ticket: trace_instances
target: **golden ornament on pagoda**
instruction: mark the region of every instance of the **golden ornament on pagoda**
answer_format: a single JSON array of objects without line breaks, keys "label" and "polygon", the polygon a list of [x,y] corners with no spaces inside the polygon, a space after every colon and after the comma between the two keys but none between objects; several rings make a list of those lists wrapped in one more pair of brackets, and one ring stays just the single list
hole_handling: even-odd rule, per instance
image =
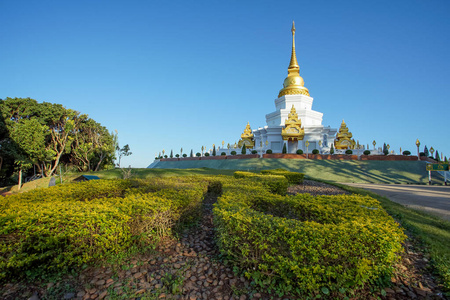
[{"label": "golden ornament on pagoda", "polygon": [[303,140],[305,134],[304,130],[301,125],[301,121],[298,117],[298,115],[294,106],[295,105],[293,105],[287,119],[286,118],[285,124],[285,128],[282,129],[282,133],[281,133],[283,140],[293,140],[291,141]]},{"label": "golden ornament on pagoda", "polygon": [[238,147],[241,148],[242,148],[245,143],[245,145],[247,149],[251,149],[255,146],[254,137],[249,123],[247,123],[246,127],[244,130],[243,134],[241,134],[241,138],[238,143]]},{"label": "golden ornament on pagoda", "polygon": [[283,89],[280,90],[278,97],[286,95],[293,95],[302,94],[310,97],[308,89],[304,86],[304,82],[303,78],[299,74],[299,64],[298,66],[295,50],[295,26],[294,21],[291,29],[292,33],[292,50],[290,63],[288,69],[288,75],[284,81],[283,85]]},{"label": "golden ornament on pagoda", "polygon": [[352,133],[351,133],[346,125],[345,121],[343,120],[340,128],[336,138],[334,142],[335,149],[345,150],[348,149],[354,149],[354,148],[356,144],[354,140],[353,138],[352,140]]}]

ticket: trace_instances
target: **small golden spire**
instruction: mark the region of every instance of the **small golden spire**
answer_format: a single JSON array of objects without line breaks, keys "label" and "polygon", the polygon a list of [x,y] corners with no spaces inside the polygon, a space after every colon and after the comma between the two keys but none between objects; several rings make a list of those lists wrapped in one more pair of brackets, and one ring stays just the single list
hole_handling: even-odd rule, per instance
[{"label": "small golden spire", "polygon": [[294,21],[291,29],[292,35],[292,47],[291,58],[290,63],[288,69],[288,75],[284,81],[283,85],[283,89],[280,90],[278,97],[285,95],[290,95],[301,94],[309,96],[309,90],[304,86],[304,82],[303,78],[299,74],[299,67],[296,56],[295,47],[295,25]]}]

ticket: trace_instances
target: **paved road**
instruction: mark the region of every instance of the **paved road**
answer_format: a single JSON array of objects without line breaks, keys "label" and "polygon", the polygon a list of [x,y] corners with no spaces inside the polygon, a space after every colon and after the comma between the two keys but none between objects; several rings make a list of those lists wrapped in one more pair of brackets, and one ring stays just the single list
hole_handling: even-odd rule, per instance
[{"label": "paved road", "polygon": [[450,222],[450,186],[436,186],[414,185],[396,185],[374,184],[344,183],[347,185],[365,189],[386,197],[392,201],[396,202],[411,208],[423,210],[429,213],[440,217]]}]

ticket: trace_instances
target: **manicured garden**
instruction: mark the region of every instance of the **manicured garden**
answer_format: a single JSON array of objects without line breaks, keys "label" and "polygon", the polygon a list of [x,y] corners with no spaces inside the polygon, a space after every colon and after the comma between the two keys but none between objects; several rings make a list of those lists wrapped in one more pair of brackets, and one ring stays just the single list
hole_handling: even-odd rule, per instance
[{"label": "manicured garden", "polygon": [[321,295],[342,297],[365,286],[381,286],[391,276],[405,237],[401,228],[373,197],[354,195],[326,196],[299,195],[286,197],[288,185],[301,183],[304,174],[273,169],[262,174],[236,172],[234,176],[186,176],[120,180],[99,180],[58,186],[5,197],[0,200],[0,280],[4,283],[13,279],[28,280],[97,263],[126,252],[131,248],[154,249],[163,238],[178,236],[182,229],[198,222],[204,196],[211,192],[218,197],[213,212],[217,243],[223,260],[265,293],[301,297]]}]

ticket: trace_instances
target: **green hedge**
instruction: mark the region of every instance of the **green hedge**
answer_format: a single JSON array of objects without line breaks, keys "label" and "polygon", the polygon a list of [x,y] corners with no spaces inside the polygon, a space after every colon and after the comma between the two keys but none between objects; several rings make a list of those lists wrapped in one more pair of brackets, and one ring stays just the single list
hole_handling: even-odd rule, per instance
[{"label": "green hedge", "polygon": [[402,249],[402,243],[406,237],[392,218],[386,213],[375,199],[356,195],[322,196],[314,197],[308,194],[292,196],[283,196],[271,194],[261,183],[249,176],[238,183],[224,183],[223,192],[214,209],[214,221],[216,226],[219,247],[223,255],[257,284],[271,292],[281,294],[290,293],[305,296],[310,296],[323,289],[330,291],[330,295],[336,295],[341,287],[350,291],[391,274],[393,265]]},{"label": "green hedge", "polygon": [[63,185],[10,196],[0,199],[0,281],[23,276],[31,272],[47,273],[80,266],[103,258],[109,254],[118,253],[133,245],[154,247],[160,238],[171,234],[173,228],[184,222],[192,222],[200,213],[203,196],[208,189],[208,182],[197,178],[179,177],[151,180],[100,180],[74,184]]},{"label": "green hedge", "polygon": [[240,171],[236,171],[234,174],[234,178],[240,179],[247,178],[260,183],[267,188],[271,193],[282,195],[286,195],[289,184],[287,179],[283,176],[279,175],[262,175],[249,172]]},{"label": "green hedge", "polygon": [[305,174],[296,172],[292,172],[282,169],[275,169],[273,170],[263,170],[259,173],[266,175],[277,175],[284,176],[288,180],[289,184],[299,184],[303,183],[304,177]]}]

